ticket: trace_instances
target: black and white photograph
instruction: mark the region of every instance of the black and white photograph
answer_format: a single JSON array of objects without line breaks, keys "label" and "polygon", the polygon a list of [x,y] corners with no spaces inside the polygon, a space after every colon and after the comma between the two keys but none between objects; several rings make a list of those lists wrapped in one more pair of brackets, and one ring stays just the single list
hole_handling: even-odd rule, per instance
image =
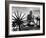
[{"label": "black and white photograph", "polygon": [[40,30],[40,8],[34,7],[14,7],[13,5],[12,10],[12,29],[10,30],[15,31],[25,31],[28,30],[26,31],[31,30]]},{"label": "black and white photograph", "polygon": [[9,9],[8,10],[9,14],[8,19],[8,30],[9,28],[8,32],[9,34],[7,35],[22,35],[26,34],[24,35],[29,34],[36,34],[36,35],[41,33],[42,35],[43,33],[44,28],[43,24],[44,26],[43,21],[44,23],[43,14],[44,11],[43,10],[43,5],[41,4],[27,4],[23,3],[25,4],[21,3],[23,4],[19,3],[15,3],[11,4],[11,2],[8,7]]}]

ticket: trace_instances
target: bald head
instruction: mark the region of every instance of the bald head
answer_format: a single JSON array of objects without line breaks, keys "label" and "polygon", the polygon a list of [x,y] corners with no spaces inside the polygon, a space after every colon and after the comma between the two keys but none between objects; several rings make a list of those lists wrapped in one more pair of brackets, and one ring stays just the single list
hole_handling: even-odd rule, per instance
[{"label": "bald head", "polygon": [[32,15],[32,11],[30,11],[31,16]]}]

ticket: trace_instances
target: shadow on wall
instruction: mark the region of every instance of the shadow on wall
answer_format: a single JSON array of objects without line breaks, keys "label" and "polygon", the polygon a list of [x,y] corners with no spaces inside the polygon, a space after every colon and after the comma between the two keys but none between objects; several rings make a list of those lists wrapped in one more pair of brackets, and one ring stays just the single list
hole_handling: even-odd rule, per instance
[{"label": "shadow on wall", "polygon": [[21,38],[19,37],[5,37],[8,38]]}]

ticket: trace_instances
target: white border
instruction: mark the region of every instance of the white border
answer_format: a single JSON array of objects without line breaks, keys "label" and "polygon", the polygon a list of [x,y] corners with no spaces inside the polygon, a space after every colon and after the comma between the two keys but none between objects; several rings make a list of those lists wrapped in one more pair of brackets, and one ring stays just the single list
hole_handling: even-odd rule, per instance
[{"label": "white border", "polygon": [[[27,34],[34,34],[39,33],[43,33],[43,9],[42,5],[28,5],[16,4],[9,4],[9,35],[16,35]],[[24,31],[14,31],[16,32],[11,31],[12,27],[12,22],[11,24],[12,17],[11,19],[12,12],[12,8],[13,6],[18,7],[39,7],[40,9],[40,30],[36,30]]]}]

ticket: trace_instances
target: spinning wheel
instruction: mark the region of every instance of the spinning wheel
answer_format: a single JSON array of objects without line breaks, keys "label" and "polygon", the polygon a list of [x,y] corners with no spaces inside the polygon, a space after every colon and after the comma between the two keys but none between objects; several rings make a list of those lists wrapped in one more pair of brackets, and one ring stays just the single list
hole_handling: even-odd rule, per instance
[{"label": "spinning wheel", "polygon": [[[15,16],[11,16],[14,17],[12,18],[13,21],[12,21],[12,27],[16,27],[16,25],[19,26],[19,30],[21,30],[21,25],[23,25],[23,23],[25,23],[26,20],[25,21],[23,19],[25,19],[25,17],[24,16],[25,14],[23,14],[23,16],[21,16],[22,14],[21,12],[19,16],[19,12],[17,11],[17,14],[14,12]],[[13,19],[13,18],[15,18]]]}]

